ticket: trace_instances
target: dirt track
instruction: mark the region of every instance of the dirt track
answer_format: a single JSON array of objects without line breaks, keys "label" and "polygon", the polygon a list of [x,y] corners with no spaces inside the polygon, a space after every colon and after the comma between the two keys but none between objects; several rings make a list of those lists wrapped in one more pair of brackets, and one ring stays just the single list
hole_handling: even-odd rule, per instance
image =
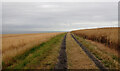
[{"label": "dirt track", "polygon": [[58,62],[55,67],[55,69],[101,69],[99,70],[104,71],[106,69],[102,64],[102,63],[95,58],[92,54],[92,53],[87,50],[73,35],[69,33],[65,35],[61,45],[61,48],[59,53]]},{"label": "dirt track", "polygon": [[96,65],[94,63],[86,54],[82,49],[81,47],[80,49],[80,47],[72,37],[70,34],[71,33],[68,33],[66,41],[66,49],[67,55],[68,69],[98,69]]},{"label": "dirt track", "polygon": [[82,49],[87,55],[96,65],[101,71],[106,71],[106,69],[100,61],[95,58],[91,52],[86,49],[87,48],[83,46],[71,33],[72,38],[76,41],[77,45],[78,43],[79,45]]},{"label": "dirt track", "polygon": [[59,53],[58,62],[55,67],[55,69],[67,69],[67,61],[66,48],[66,37],[67,33],[64,37],[63,42],[62,40],[61,48]]}]

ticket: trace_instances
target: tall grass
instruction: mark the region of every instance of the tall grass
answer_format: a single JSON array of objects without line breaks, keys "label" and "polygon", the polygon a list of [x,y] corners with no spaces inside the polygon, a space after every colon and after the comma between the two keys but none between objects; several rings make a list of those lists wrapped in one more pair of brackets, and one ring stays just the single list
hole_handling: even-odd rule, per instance
[{"label": "tall grass", "polygon": [[5,63],[6,63],[11,60],[11,59],[17,55],[21,54],[30,49],[34,47],[32,46],[36,46],[42,43],[47,41],[51,38],[59,34],[62,34],[60,33],[41,33],[37,34],[4,34],[2,37],[2,53],[3,57],[2,58]]},{"label": "tall grass", "polygon": [[43,68],[41,69],[46,68],[44,69],[49,68],[47,69],[52,68],[53,68],[57,61],[57,59],[59,52],[60,47],[62,39],[63,39],[64,34],[60,34],[62,35],[58,35],[43,43],[39,45],[32,48],[24,53],[20,55],[15,56],[13,59],[14,60],[9,61],[9,63],[5,64],[4,62],[3,64],[3,68],[6,69],[6,68],[11,69],[37,69],[41,68],[39,69]]},{"label": "tall grass", "polygon": [[92,40],[95,41],[102,43],[111,48],[113,48],[117,50],[119,49],[120,45],[118,42],[118,33],[120,33],[120,31],[118,31],[120,28],[100,28],[96,29],[92,29],[80,30],[73,31],[71,32],[86,39]]}]

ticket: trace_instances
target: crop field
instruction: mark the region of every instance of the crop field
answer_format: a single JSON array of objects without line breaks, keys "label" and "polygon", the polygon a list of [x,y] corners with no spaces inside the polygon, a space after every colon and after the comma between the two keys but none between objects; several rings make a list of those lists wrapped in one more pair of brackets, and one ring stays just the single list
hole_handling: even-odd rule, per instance
[{"label": "crop field", "polygon": [[75,35],[74,35],[77,40],[85,47],[95,56],[93,57],[96,57],[106,68],[111,69],[119,69],[120,59],[120,57],[118,57],[119,55],[117,51],[113,49],[109,48],[103,44],[93,41],[85,39],[82,37]]},{"label": "crop field", "polygon": [[41,71],[72,71],[76,70],[81,71],[83,70],[88,71],[120,71],[120,37],[119,39],[120,33],[119,21],[120,19],[120,2],[110,2],[106,0],[107,2],[102,1],[100,2],[90,2],[86,0],[85,0],[81,2],[76,2],[76,0],[68,0],[64,2],[60,0],[60,2],[54,2],[50,0],[48,1],[41,2],[38,0],[7,0],[2,2],[1,8],[2,12],[1,22],[0,47],[0,70],[3,71],[36,71],[36,70]]},{"label": "crop field", "polygon": [[48,41],[48,40],[57,35],[62,34],[60,33],[42,33],[38,34],[3,34],[2,37],[2,53],[3,59],[2,57],[4,63],[5,62],[7,65],[8,61],[9,61],[14,57],[17,55],[19,55],[32,48],[35,46],[37,46],[44,42]]},{"label": "crop field", "polygon": [[94,69],[98,70],[109,69],[120,69],[120,57],[118,56],[118,52],[115,50],[117,50],[119,46],[118,39],[118,28],[97,28],[99,29],[94,29],[78,30],[69,32],[53,33],[46,33],[28,34],[3,34],[2,39],[2,68],[5,69]]},{"label": "crop field", "polygon": [[119,36],[120,32],[119,30],[120,28],[98,28],[96,29],[90,29],[80,30],[72,31],[72,32],[79,42],[81,42],[94,56],[103,63],[104,66],[111,69],[118,68],[119,70],[120,59],[119,52],[120,54],[119,48],[120,50],[119,45],[120,47],[119,40]]},{"label": "crop field", "polygon": [[80,30],[72,31],[72,33],[73,33],[84,38],[85,39],[87,39],[99,42],[103,44],[104,44],[110,48],[113,48],[117,50],[119,49],[120,45],[118,41],[118,33],[120,33],[120,31],[117,30],[120,30],[120,28],[99,28],[97,29],[92,29]]},{"label": "crop field", "polygon": [[[65,34],[59,34],[61,35],[56,35],[57,36],[52,37],[48,40],[47,41],[35,46],[32,47],[34,48],[31,48],[23,53],[24,54],[20,54],[16,56],[11,60],[10,59],[8,63],[5,63],[3,60],[4,64],[3,62],[3,68],[6,69],[41,69],[46,68],[44,69],[49,69],[53,68],[56,62],[57,62],[57,58],[59,54],[60,43],[64,35]],[[53,35],[52,33],[51,35]],[[54,34],[55,35],[55,32]]]}]

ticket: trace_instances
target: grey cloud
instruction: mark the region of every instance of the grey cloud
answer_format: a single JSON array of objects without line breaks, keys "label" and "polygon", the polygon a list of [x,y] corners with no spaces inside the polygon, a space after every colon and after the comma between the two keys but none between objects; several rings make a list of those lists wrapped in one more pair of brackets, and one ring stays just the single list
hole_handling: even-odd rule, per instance
[{"label": "grey cloud", "polygon": [[[25,30],[30,30],[32,31],[37,28],[41,29],[37,31],[47,31],[52,30],[50,31],[57,30],[55,31],[62,30],[71,30],[77,28],[83,28],[96,27],[117,26],[114,22],[117,22],[117,15],[118,17],[117,10],[117,3],[112,2],[102,3],[92,2],[94,3],[87,2],[89,3],[54,3],[56,2],[50,3],[25,3],[21,2],[21,3],[16,2],[18,3],[13,2],[15,3],[4,2],[3,5],[3,32],[5,31],[12,30],[12,31],[16,29],[20,30],[24,29]],[[77,23],[79,24],[74,24]],[[86,23],[88,24],[85,24]],[[95,24],[92,24],[93,23]]]}]

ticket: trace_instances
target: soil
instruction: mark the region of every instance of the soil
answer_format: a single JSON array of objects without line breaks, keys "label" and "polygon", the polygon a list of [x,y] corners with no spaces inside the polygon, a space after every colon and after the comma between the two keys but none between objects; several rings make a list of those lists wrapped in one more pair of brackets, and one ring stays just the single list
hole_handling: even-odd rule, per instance
[{"label": "soil", "polygon": [[62,42],[60,51],[58,59],[58,63],[56,64],[55,69],[67,69],[67,61],[66,48],[66,37],[67,33],[64,37],[63,41]]},{"label": "soil", "polygon": [[79,45],[82,49],[87,55],[96,65],[101,71],[105,71],[106,69],[103,65],[98,59],[94,57],[92,53],[86,49],[87,48],[83,46],[71,33],[72,38],[78,43],[76,44],[80,44]]},{"label": "soil", "polygon": [[76,42],[71,36],[70,33],[68,33],[66,43],[66,47],[67,57],[68,65],[68,69],[98,69],[94,62],[90,59],[82,49],[81,47],[80,49],[80,47]]}]

